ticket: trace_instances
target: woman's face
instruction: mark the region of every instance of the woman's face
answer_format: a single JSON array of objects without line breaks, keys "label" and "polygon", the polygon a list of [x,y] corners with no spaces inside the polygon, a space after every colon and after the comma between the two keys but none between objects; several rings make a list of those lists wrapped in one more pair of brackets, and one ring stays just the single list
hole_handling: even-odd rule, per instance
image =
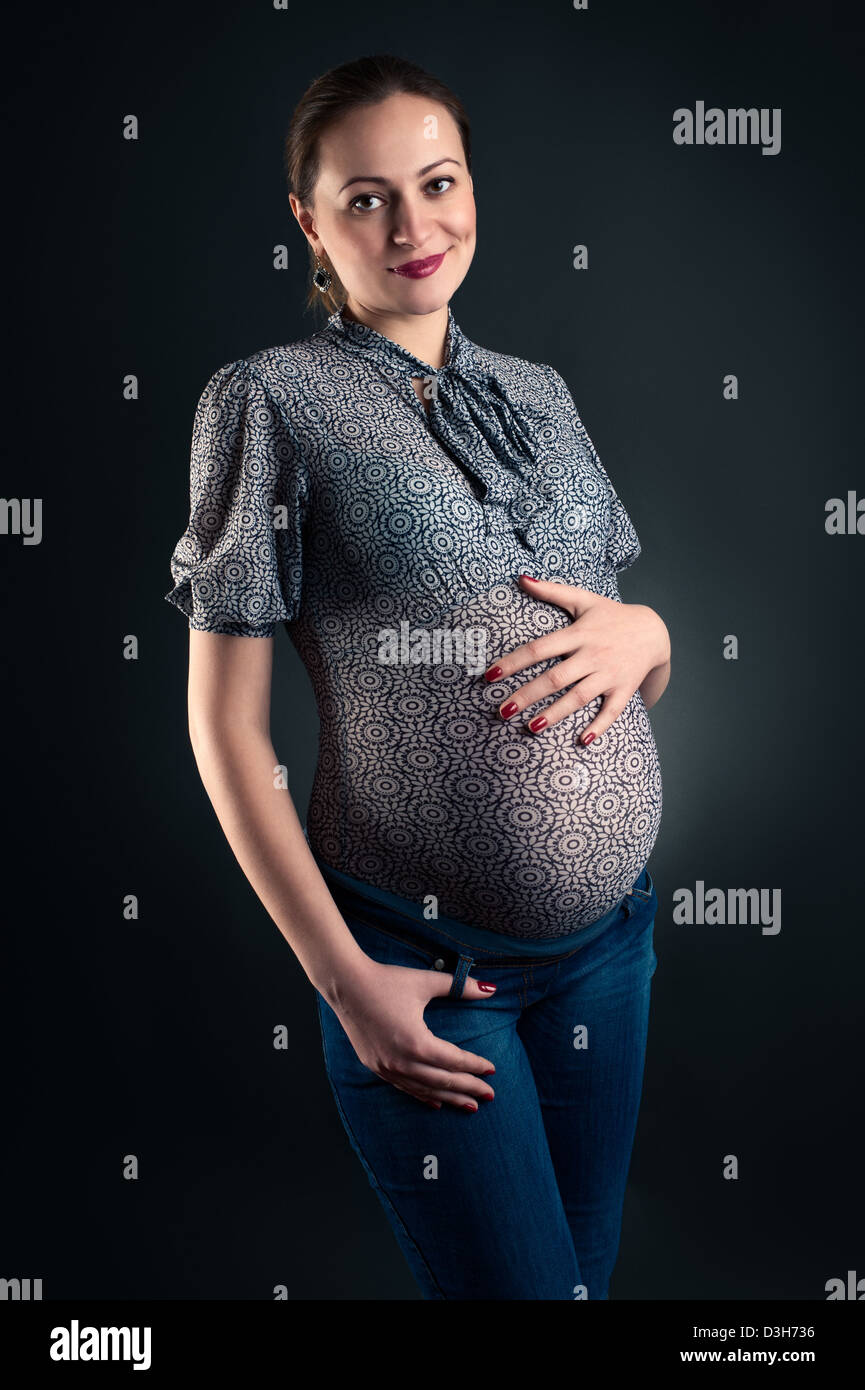
[{"label": "woman's face", "polygon": [[[293,193],[290,197],[293,212],[318,255],[326,253],[348,295],[349,312],[357,306],[382,315],[431,313],[448,303],[468,271],[475,250],[476,210],[458,127],[447,109],[423,97],[397,93],[374,106],[359,108],[326,131],[320,141],[320,171],[310,210],[301,210]],[[395,272],[395,267],[440,256],[437,267],[417,278]]]}]

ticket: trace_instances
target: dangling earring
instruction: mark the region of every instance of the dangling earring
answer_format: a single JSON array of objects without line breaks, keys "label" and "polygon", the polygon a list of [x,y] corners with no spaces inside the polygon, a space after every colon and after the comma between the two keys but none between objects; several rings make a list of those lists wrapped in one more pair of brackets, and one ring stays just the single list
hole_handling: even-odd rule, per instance
[{"label": "dangling earring", "polygon": [[330,288],[332,281],[332,277],[320,260],[316,253],[316,265],[312,277],[313,282],[320,292],[324,293]]}]

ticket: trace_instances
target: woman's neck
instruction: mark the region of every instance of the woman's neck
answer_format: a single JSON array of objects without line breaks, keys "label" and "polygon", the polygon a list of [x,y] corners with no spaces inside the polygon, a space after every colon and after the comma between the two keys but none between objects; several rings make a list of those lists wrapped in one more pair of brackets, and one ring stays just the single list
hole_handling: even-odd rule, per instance
[{"label": "woman's neck", "polygon": [[365,324],[398,344],[435,370],[444,365],[448,324],[448,304],[430,313],[410,315],[375,311],[362,306],[354,306],[347,301],[342,310],[342,318]]}]

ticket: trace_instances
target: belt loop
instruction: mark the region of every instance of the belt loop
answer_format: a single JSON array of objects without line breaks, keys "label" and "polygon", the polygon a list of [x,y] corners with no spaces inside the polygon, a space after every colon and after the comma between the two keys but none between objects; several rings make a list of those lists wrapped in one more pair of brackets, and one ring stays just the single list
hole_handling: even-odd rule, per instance
[{"label": "belt loop", "polygon": [[465,955],[459,955],[457,967],[455,971],[451,988],[449,992],[449,998],[460,998],[463,992],[465,981],[474,962],[472,957]]}]

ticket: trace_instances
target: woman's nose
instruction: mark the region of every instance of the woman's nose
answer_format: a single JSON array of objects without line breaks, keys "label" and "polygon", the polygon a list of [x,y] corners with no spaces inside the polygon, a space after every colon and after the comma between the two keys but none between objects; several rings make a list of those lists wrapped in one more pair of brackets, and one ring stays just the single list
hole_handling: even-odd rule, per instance
[{"label": "woman's nose", "polygon": [[402,247],[424,247],[428,242],[433,222],[428,209],[403,204],[394,214],[392,233],[393,240]]}]

